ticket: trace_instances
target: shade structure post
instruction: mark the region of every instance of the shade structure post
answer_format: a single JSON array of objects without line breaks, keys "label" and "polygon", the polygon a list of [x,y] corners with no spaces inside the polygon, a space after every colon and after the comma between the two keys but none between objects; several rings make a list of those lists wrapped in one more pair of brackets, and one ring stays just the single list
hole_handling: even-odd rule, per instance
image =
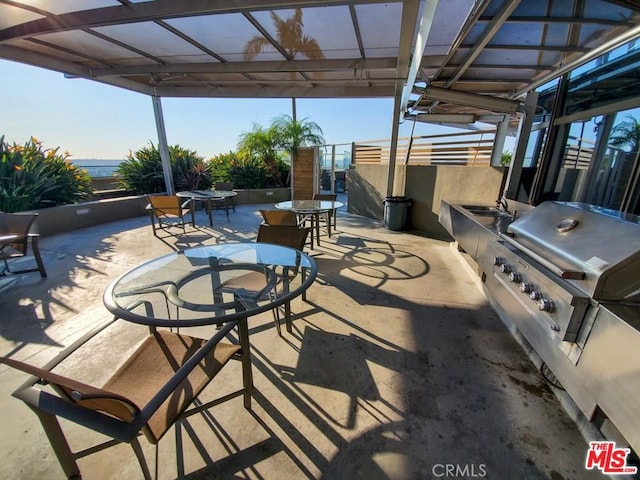
[{"label": "shade structure post", "polygon": [[158,144],[167,194],[171,195],[175,195],[175,189],[173,181],[172,170],[166,134],[161,102],[161,98],[158,96],[152,96],[153,107],[156,126],[158,137]]}]

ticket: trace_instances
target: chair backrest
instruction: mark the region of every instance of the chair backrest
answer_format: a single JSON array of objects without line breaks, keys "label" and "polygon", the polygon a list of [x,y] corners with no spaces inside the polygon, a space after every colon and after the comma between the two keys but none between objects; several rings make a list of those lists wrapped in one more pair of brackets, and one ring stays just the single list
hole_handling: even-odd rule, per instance
[{"label": "chair backrest", "polygon": [[83,383],[25,363],[8,358],[0,357],[0,362],[34,376],[44,381],[52,387],[61,397],[70,402],[91,410],[103,412],[116,417],[128,423],[132,422],[136,415],[140,412],[140,408],[130,400],[120,395],[98,388]]},{"label": "chair backrest", "polygon": [[234,188],[234,182],[223,182],[219,183],[215,183],[215,190],[228,191],[232,191]]},{"label": "chair backrest", "polygon": [[311,227],[302,227],[287,225],[271,225],[261,224],[258,231],[257,242],[270,243],[286,246],[302,251],[304,248],[308,235],[311,231]]},{"label": "chair backrest", "polygon": [[259,210],[262,215],[265,223],[269,225],[279,225],[298,226],[298,221],[297,216],[295,212],[290,210]]},{"label": "chair backrest", "polygon": [[174,216],[182,216],[185,209],[181,204],[186,200],[174,195],[151,195],[147,197],[151,207],[153,209],[157,216],[165,216],[169,215]]},{"label": "chair backrest", "polygon": [[337,199],[337,195],[335,194],[314,194],[313,199],[314,200],[334,201],[338,200]]},{"label": "chair backrest", "polygon": [[8,245],[26,256],[26,252],[28,243],[28,235],[32,225],[36,219],[38,214],[12,213],[8,213],[0,212],[0,235],[15,235],[18,237],[14,242],[3,244],[2,246]]}]

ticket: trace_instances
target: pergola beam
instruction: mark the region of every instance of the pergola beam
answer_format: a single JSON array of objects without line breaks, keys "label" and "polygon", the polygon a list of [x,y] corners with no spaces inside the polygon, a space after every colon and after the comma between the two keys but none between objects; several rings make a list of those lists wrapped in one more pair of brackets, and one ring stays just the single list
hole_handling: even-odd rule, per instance
[{"label": "pergola beam", "polygon": [[401,104],[401,117],[406,113],[410,95],[412,91],[423,56],[427,41],[435,15],[436,10],[438,6],[439,0],[426,0],[421,18],[413,54],[407,80],[402,93]]},{"label": "pergola beam", "polygon": [[456,81],[460,78],[482,51],[488,44],[511,14],[517,7],[521,0],[507,0],[493,18],[479,39],[477,39],[473,48],[468,53],[454,74],[446,81],[446,87],[448,88],[454,85]]},{"label": "pergola beam", "polygon": [[214,73],[212,74],[295,72],[316,72],[333,70],[337,71],[344,70],[351,71],[356,68],[365,70],[380,69],[396,69],[397,58],[386,58],[358,59],[326,59],[279,61],[256,61],[200,63],[184,63],[158,64],[154,65],[144,64],[92,68],[90,71],[92,76],[97,78],[107,76],[118,76],[165,73],[172,74],[191,74]]},{"label": "pergola beam", "polygon": [[441,102],[445,102],[465,106],[489,110],[490,111],[502,113],[515,113],[520,105],[518,101],[486,95],[481,95],[442,88],[433,87],[429,87],[423,90],[423,98]]},{"label": "pergola beam", "polygon": [[360,86],[270,86],[224,87],[220,86],[198,87],[187,87],[173,88],[169,86],[156,86],[153,90],[155,94],[164,97],[180,97],[203,98],[209,97],[218,98],[289,98],[293,97],[302,98],[365,98],[370,97],[375,98],[384,97],[388,98],[393,96],[394,89],[393,85],[385,86],[368,86],[364,84]]},{"label": "pergola beam", "polygon": [[153,87],[120,77],[109,77],[96,79],[91,77],[89,69],[76,63],[58,59],[32,51],[5,45],[0,45],[0,58],[43,68],[50,70],[57,71],[71,77],[77,77],[89,79],[102,83],[130,90],[149,95],[153,95]]}]

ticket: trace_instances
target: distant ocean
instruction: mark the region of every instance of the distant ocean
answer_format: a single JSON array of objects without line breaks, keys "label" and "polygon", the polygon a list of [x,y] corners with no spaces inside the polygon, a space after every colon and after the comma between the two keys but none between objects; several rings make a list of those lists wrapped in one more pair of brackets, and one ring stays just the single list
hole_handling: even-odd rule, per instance
[{"label": "distant ocean", "polygon": [[125,160],[123,159],[119,160],[113,159],[71,159],[71,162],[79,168],[86,170],[90,177],[112,177],[116,171],[119,164]]}]

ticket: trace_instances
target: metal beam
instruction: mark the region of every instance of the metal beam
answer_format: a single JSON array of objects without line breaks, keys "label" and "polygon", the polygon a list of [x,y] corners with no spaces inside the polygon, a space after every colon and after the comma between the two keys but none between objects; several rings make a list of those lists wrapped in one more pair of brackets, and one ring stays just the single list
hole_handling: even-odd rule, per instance
[{"label": "metal beam", "polygon": [[115,77],[102,78],[98,79],[92,78],[89,69],[76,63],[63,60],[32,51],[5,45],[0,45],[0,58],[39,67],[58,72],[74,77],[83,78],[149,95],[153,94],[153,89],[151,86],[142,84],[125,78]]},{"label": "metal beam", "polygon": [[495,166],[501,166],[502,159],[502,155],[507,134],[509,128],[510,120],[509,115],[504,115],[502,120],[498,122],[496,130],[490,163],[490,165]]},{"label": "metal beam", "polygon": [[430,123],[442,123],[465,124],[473,124],[476,120],[476,115],[472,114],[458,114],[436,113],[419,113],[421,114],[411,115],[410,118],[421,122]]},{"label": "metal beam", "polygon": [[482,51],[483,49],[495,35],[509,16],[517,7],[521,0],[509,0],[504,3],[502,8],[494,15],[493,19],[487,27],[480,38],[476,41],[474,46],[464,59],[461,64],[452,77],[449,78],[446,84],[447,88],[452,86],[464,73]]},{"label": "metal beam", "polygon": [[537,79],[531,82],[525,87],[518,90],[512,94],[514,98],[518,97],[576,68],[586,63],[619,45],[623,44],[639,37],[640,37],[640,24],[634,28],[630,29],[623,29],[620,34],[607,41],[605,41],[578,58],[563,64],[552,72]]},{"label": "metal beam", "polygon": [[426,0],[421,18],[413,54],[407,80],[402,93],[401,102],[401,116],[403,116],[407,109],[410,94],[412,93],[413,88],[422,59],[427,42],[428,37],[432,26],[439,0]]},{"label": "metal beam", "polygon": [[162,86],[155,87],[156,94],[163,97],[181,97],[204,98],[210,97],[225,98],[289,98],[293,97],[302,98],[363,98],[370,97],[374,98],[383,97],[389,98],[394,95],[394,86],[368,86],[364,85],[360,87],[355,86],[268,86],[264,87],[258,86],[234,87],[207,86],[203,87],[185,87],[177,88]]},{"label": "metal beam", "polygon": [[153,107],[156,126],[158,137],[158,146],[161,159],[167,195],[175,195],[175,187],[173,183],[172,170],[164,121],[160,97],[156,96],[152,96]]},{"label": "metal beam", "polygon": [[184,63],[158,64],[154,65],[142,64],[107,67],[99,67],[91,69],[91,73],[94,77],[168,73],[172,74],[187,73],[258,73],[289,72],[318,72],[332,70],[336,71],[343,70],[351,70],[355,68],[364,70],[373,69],[396,69],[398,59],[391,57],[383,58],[361,59],[324,59],[281,61],[256,61],[197,63]]},{"label": "metal beam", "polygon": [[[534,23],[547,24],[569,24],[582,25],[587,24],[592,25],[623,26],[629,28],[635,26],[636,23],[620,19],[610,19],[579,16],[572,17],[564,16],[521,16],[510,16],[506,22],[510,24],[517,23],[523,23],[530,24]],[[487,22],[493,18],[489,16],[482,16],[478,18],[478,22]]]},{"label": "metal beam", "polygon": [[424,90],[423,97],[436,101],[455,104],[477,108],[485,109],[490,111],[502,113],[515,113],[520,105],[518,101],[495,97],[488,95],[482,95],[434,87],[429,87]]},{"label": "metal beam", "polygon": [[399,47],[398,52],[396,75],[396,82],[394,94],[394,105],[391,136],[390,140],[389,163],[387,182],[387,196],[393,196],[398,136],[399,125],[402,109],[402,95],[407,78],[401,79],[407,73],[416,22],[419,10],[419,1],[413,0],[404,0],[403,5]]}]

